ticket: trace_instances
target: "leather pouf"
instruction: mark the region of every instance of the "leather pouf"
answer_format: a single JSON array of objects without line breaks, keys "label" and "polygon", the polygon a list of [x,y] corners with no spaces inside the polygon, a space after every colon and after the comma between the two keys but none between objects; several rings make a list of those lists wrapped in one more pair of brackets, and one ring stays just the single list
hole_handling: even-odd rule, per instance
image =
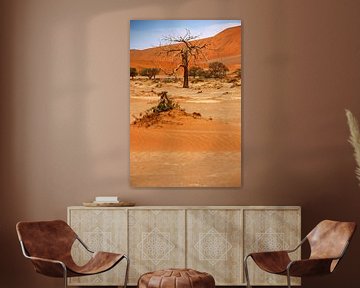
[{"label": "leather pouf", "polygon": [[204,272],[200,272],[195,270],[189,269],[165,269],[167,270],[162,270],[151,272],[146,273],[141,276],[138,281],[138,288],[215,288],[215,281],[212,275]]}]

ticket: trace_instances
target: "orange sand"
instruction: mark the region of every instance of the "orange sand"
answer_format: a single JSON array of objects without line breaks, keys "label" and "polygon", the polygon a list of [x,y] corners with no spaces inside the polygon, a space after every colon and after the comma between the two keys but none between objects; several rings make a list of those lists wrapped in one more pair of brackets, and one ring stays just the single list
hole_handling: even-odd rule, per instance
[{"label": "orange sand", "polygon": [[214,152],[240,152],[240,125],[229,124],[218,121],[201,118],[194,118],[189,116],[177,117],[166,116],[160,124],[146,128],[133,125],[130,126],[130,152],[157,151],[180,151],[195,152],[199,151]]}]

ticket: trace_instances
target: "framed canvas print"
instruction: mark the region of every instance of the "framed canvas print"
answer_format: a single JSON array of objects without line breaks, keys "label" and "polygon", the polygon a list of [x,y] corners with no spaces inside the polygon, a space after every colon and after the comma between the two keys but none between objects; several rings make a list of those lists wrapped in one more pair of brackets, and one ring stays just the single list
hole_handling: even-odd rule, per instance
[{"label": "framed canvas print", "polygon": [[130,182],[133,187],[239,187],[241,183],[241,20],[130,20]]}]

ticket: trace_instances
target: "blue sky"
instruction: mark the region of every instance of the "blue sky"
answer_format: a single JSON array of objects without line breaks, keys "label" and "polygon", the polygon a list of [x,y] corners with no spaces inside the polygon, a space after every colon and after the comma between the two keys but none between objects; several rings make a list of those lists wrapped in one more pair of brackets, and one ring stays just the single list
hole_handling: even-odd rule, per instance
[{"label": "blue sky", "polygon": [[213,36],[223,30],[227,28],[241,25],[241,20],[130,20],[130,49],[142,49],[155,47],[159,45],[163,37],[169,35],[175,36],[184,35],[187,29],[190,29],[192,35],[199,35],[199,38],[204,38]]}]

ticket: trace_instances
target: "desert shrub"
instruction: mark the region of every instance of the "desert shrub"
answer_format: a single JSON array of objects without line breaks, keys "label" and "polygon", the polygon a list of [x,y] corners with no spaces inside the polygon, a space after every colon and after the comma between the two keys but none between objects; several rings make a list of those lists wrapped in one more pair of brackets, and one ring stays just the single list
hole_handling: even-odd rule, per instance
[{"label": "desert shrub", "polygon": [[234,73],[238,78],[241,78],[241,69],[239,68],[235,70]]},{"label": "desert shrub", "polygon": [[132,79],[138,75],[138,73],[136,69],[137,68],[131,67],[130,68],[130,76]]},{"label": "desert shrub", "polygon": [[[177,123],[176,118],[175,121],[169,120],[163,117],[170,116],[173,118],[179,116],[191,117],[195,119],[201,119],[202,115],[198,112],[188,113],[182,108],[180,106],[177,102],[172,99],[167,95],[167,91],[163,91],[158,93],[159,99],[156,105],[148,109],[144,112],[139,114],[140,118],[135,115],[131,115],[136,119],[131,124],[140,127],[145,127],[147,128],[153,125],[160,125],[166,123]],[[210,117],[209,120],[213,120]]]},{"label": "desert shrub", "polygon": [[210,70],[211,77],[218,78],[224,78],[229,70],[223,63],[219,62],[213,62],[209,64],[209,72]]},{"label": "desert shrub", "polygon": [[159,99],[156,105],[148,109],[143,113],[140,113],[140,118],[139,118],[134,115],[131,115],[136,119],[133,123],[134,125],[138,125],[148,127],[157,123],[160,121],[161,113],[162,112],[171,111],[169,110],[177,109],[184,112],[185,113],[183,109],[179,106],[179,104],[167,96],[167,91],[163,91],[159,93],[158,92]]},{"label": "desert shrub", "polygon": [[159,74],[160,70],[159,68],[145,68],[141,70],[140,73],[141,76],[145,76],[149,78],[150,79],[155,79],[156,75]]},{"label": "desert shrub", "polygon": [[195,78],[197,76],[201,76],[204,70],[201,67],[195,66],[191,67],[190,66],[189,72],[189,76],[191,76]]},{"label": "desert shrub", "polygon": [[202,78],[211,78],[213,77],[211,71],[209,70],[203,70],[200,76]]},{"label": "desert shrub", "polygon": [[156,113],[158,113],[171,110],[180,107],[179,104],[167,96],[167,91],[163,91],[159,93],[158,94],[158,95],[160,98],[156,106],[151,107],[149,110],[149,112]]}]

